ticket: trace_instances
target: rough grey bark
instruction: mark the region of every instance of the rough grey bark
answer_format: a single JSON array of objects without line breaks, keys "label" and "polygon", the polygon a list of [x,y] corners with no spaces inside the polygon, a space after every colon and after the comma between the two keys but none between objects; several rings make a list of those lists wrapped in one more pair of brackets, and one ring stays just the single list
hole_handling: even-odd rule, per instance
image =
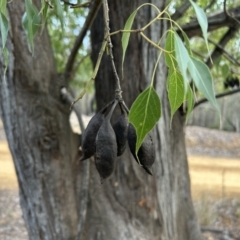
[{"label": "rough grey bark", "polygon": [[24,1],[15,1],[7,4],[10,18],[11,32],[8,42],[8,47],[10,54],[10,61],[8,70],[6,74],[6,80],[3,79],[3,63],[1,58],[1,80],[0,84],[1,114],[9,145],[14,161],[16,171],[20,190],[20,200],[24,218],[30,239],[38,240],[39,239],[49,240],[72,239],[76,235],[78,218],[77,211],[78,206],[77,201],[75,183],[76,177],[74,161],[77,153],[77,149],[79,142],[71,132],[68,119],[69,115],[69,106],[62,103],[60,97],[60,87],[63,83],[57,75],[50,43],[48,35],[46,31],[36,37],[35,42],[35,49],[34,56],[29,52],[26,37],[21,24],[21,18],[24,12]]},{"label": "rough grey bark", "polygon": [[[93,199],[94,208],[101,212],[102,219],[97,218],[91,210],[89,211],[88,225],[102,224],[99,228],[99,239],[139,239],[198,240],[203,239],[195,214],[191,198],[189,173],[184,138],[184,118],[178,111],[171,124],[170,113],[166,87],[167,70],[162,57],[155,79],[157,91],[161,97],[162,103],[162,117],[155,130],[157,155],[153,177],[148,176],[136,163],[133,159],[129,160],[129,153],[118,160],[116,172],[103,186],[97,196],[101,195],[101,200],[97,204]],[[126,56],[124,78],[122,84],[124,101],[130,106],[139,93],[145,89],[150,79],[158,52],[136,34],[132,33]],[[109,58],[106,56],[102,62],[96,82],[96,97],[99,109],[114,98],[115,82]],[[109,1],[111,32],[120,29],[124,26],[124,22],[135,8],[145,1]],[[103,27],[102,15],[100,14],[92,29],[92,45],[93,49],[92,58],[95,63],[103,37],[99,29]],[[150,20],[157,13],[152,8],[146,7],[137,14],[133,28],[140,28]],[[162,21],[147,30],[147,35],[156,42],[167,28],[166,22]],[[121,73],[121,54],[120,43],[121,35],[112,37],[114,55],[118,72]],[[165,1],[150,1],[159,7],[164,8]],[[104,231],[106,225],[111,225],[111,232]],[[124,221],[119,223],[119,209]],[[94,231],[91,227],[87,232],[88,234]],[[102,201],[108,204],[101,207]],[[94,239],[91,235],[87,235],[90,239]],[[94,224],[91,219],[95,219]]]}]

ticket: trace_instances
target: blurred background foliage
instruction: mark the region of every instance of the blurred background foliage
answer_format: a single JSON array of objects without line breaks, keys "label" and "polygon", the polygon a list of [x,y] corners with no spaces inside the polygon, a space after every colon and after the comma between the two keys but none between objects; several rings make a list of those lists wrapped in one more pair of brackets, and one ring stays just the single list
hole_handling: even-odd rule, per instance
[{"label": "blurred background foliage", "polygon": [[[57,16],[55,9],[48,8],[47,23],[48,28],[52,43],[54,54],[59,72],[63,72],[68,58],[76,38],[81,30],[88,12],[88,7],[78,8],[70,8],[69,5],[62,3],[63,9],[64,28],[62,29],[60,21]],[[240,65],[238,64],[240,61],[240,33],[238,31],[233,39],[230,40],[224,48],[228,55],[237,61],[235,63],[224,54],[213,62],[215,63],[211,68],[211,72],[213,76],[216,94],[224,91],[224,81],[229,77],[236,77],[240,78]],[[91,48],[90,39],[90,32],[88,32],[79,51],[74,67],[74,72],[71,78],[71,86],[78,92],[83,88],[86,82],[90,79],[93,69],[90,57]],[[201,36],[199,36],[190,38],[193,54],[197,57],[206,60],[210,57],[203,39]],[[201,0],[196,3],[204,9],[208,16],[224,11],[224,1],[220,0],[214,1]],[[228,31],[228,27],[223,27],[208,33],[210,53],[215,49],[216,45],[211,42],[218,43],[223,36]],[[193,8],[189,7],[183,15],[177,22],[182,26],[193,20],[193,16],[195,16]],[[172,14],[187,1],[183,0],[174,0],[168,2],[170,15]],[[239,5],[239,2],[235,0],[229,0],[226,5],[227,9],[231,9]],[[197,93],[198,97],[202,97],[200,93]],[[85,1],[78,0],[77,2],[81,3]],[[94,91],[93,86],[90,91]]]}]

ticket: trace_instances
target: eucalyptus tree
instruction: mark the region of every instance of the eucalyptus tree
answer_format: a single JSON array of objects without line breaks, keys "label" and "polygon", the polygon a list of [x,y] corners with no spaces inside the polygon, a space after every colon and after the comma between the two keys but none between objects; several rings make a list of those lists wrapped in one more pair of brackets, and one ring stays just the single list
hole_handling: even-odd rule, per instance
[{"label": "eucalyptus tree", "polygon": [[[192,47],[190,38],[203,35],[205,46],[208,66],[225,52],[224,46],[237,34],[239,17],[239,5],[230,10],[225,2],[222,13],[212,14],[207,18],[202,9],[192,1],[174,2],[167,7],[167,1],[145,1],[141,0],[125,1],[104,1],[96,0],[74,4],[64,1],[62,5],[59,0],[47,1],[13,1],[8,3],[1,0],[1,40],[2,44],[0,93],[1,99],[1,115],[17,173],[22,211],[30,239],[185,239],[203,239],[193,206],[191,197],[187,158],[184,140],[184,129],[186,117],[194,106],[194,100],[191,86],[195,85],[218,111],[209,69],[198,57],[198,49]],[[147,175],[143,168],[136,163],[128,150],[117,160],[113,174],[100,185],[100,179],[92,158],[79,164],[81,139],[79,135],[73,133],[69,125],[70,105],[73,99],[70,93],[69,86],[74,77],[80,77],[84,68],[78,71],[78,65],[86,52],[80,50],[87,32],[91,29],[91,57],[94,68],[86,87],[79,93],[82,98],[94,79],[98,111],[114,99],[121,102],[126,109],[130,108],[129,120],[135,127],[137,134],[136,150],[140,147],[146,135],[151,130],[154,136],[156,158],[153,167],[153,176]],[[77,24],[81,24],[82,14],[87,17],[74,42],[66,37],[57,39],[56,31],[70,34],[71,30],[66,14],[75,14],[63,10],[70,6],[81,15],[76,18],[72,39],[76,34]],[[218,37],[219,42],[209,46],[207,31],[212,31],[227,26],[226,32]],[[71,106],[79,117],[80,125],[84,128],[77,103]],[[205,8],[216,10],[217,2],[213,1]],[[193,10],[197,20],[189,18]],[[120,113],[116,112],[113,118],[117,119]],[[48,20],[48,30],[43,25]]]}]

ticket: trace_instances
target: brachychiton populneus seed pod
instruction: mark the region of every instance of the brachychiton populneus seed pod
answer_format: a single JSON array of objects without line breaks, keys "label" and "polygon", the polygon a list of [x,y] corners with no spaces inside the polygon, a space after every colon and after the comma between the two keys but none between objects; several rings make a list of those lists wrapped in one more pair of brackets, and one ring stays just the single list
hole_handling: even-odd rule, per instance
[{"label": "brachychiton populneus seed pod", "polygon": [[128,129],[128,117],[126,112],[120,105],[121,109],[121,114],[117,121],[114,123],[113,128],[116,135],[117,147],[118,147],[117,152],[117,156],[121,156],[125,150],[126,148],[127,137]]},{"label": "brachychiton populneus seed pod", "polygon": [[114,102],[112,102],[99,111],[96,115],[93,116],[83,134],[82,139],[82,146],[81,144],[83,154],[80,159],[82,161],[87,159],[94,155],[95,149],[95,141],[98,131],[102,124],[104,119],[104,114],[106,111],[109,105],[113,103]]},{"label": "brachychiton populneus seed pod", "polygon": [[142,166],[148,174],[152,175],[152,171],[151,167],[155,160],[155,152],[154,145],[152,137],[150,133],[147,134],[140,148],[139,149],[137,156],[136,155],[135,150],[136,152],[136,139],[137,141],[136,131],[132,124],[130,123],[129,122],[128,133],[128,142],[130,150],[136,161],[142,165]]},{"label": "brachychiton populneus seed pod", "polygon": [[112,113],[117,103],[118,102],[115,102],[110,112],[104,120],[97,134],[96,141],[95,163],[97,169],[100,175],[101,179],[102,180],[110,176],[114,170],[115,164],[117,157],[117,147],[116,136],[114,131],[110,122],[110,119],[112,115]]}]

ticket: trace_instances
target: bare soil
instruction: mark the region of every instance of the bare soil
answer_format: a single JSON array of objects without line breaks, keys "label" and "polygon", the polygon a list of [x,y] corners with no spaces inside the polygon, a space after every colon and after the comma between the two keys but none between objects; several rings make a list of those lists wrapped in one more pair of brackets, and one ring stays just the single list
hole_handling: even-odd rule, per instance
[{"label": "bare soil", "polygon": [[[240,146],[240,134],[207,129],[200,127],[186,127],[186,142],[189,159],[189,170],[191,178],[191,187],[195,208],[204,234],[208,240],[212,239],[231,240],[240,240]],[[11,156],[9,151],[4,132],[0,125],[0,240],[27,240],[28,238],[21,212],[18,193],[18,185],[14,167]]]}]

